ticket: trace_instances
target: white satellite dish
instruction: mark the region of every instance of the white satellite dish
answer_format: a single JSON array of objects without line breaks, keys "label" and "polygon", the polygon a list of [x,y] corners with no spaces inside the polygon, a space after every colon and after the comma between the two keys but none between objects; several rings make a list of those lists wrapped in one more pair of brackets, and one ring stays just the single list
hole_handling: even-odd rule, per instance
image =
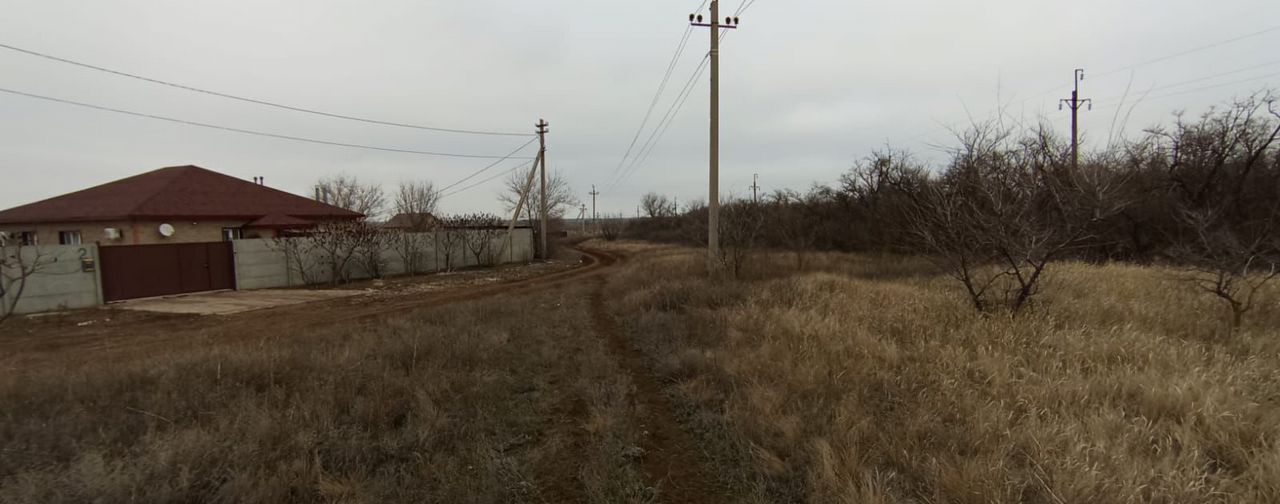
[{"label": "white satellite dish", "polygon": [[175,229],[172,225],[167,223],[164,223],[159,226],[159,232],[162,236],[167,237],[172,237],[175,233]]}]

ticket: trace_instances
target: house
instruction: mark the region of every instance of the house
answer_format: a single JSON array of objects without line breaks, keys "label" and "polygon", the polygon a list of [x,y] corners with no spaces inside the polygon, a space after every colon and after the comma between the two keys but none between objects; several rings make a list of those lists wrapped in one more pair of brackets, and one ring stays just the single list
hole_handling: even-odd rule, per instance
[{"label": "house", "polygon": [[362,219],[362,214],[195,166],[188,165],[163,168],[60,196],[0,211],[0,239],[26,245],[96,243],[100,246],[214,242],[243,238],[269,238],[288,232],[305,230],[323,222]]},{"label": "house", "polygon": [[441,222],[437,217],[430,213],[401,213],[396,215],[381,226],[386,229],[409,231],[422,231],[434,229],[440,226]]}]

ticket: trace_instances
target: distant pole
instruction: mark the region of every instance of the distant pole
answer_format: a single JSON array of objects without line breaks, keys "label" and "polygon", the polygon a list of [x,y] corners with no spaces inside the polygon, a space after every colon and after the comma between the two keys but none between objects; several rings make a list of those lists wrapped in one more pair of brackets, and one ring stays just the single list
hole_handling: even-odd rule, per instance
[{"label": "distant pole", "polygon": [[753,192],[753,203],[758,203],[758,188],[759,190],[758,181],[758,173],[753,175],[753,183],[751,187]]},{"label": "distant pole", "polygon": [[550,131],[546,128],[550,125],[544,120],[541,119],[537,125],[540,144],[539,158],[540,162],[540,175],[541,179],[540,188],[540,242],[541,258],[545,260],[548,259],[548,250],[547,225],[548,213],[546,183],[546,142],[545,135]]},{"label": "distant pole", "polygon": [[710,0],[710,23],[703,23],[701,15],[690,14],[691,25],[710,28],[710,139],[708,225],[708,254],[707,259],[709,269],[715,269],[719,255],[719,231],[718,227],[720,206],[719,195],[719,53],[721,29],[734,29],[738,23],[737,18],[726,18],[723,25],[719,18],[719,0]]},{"label": "distant pole", "polygon": [[1059,109],[1065,104],[1071,109],[1072,116],[1071,121],[1071,155],[1072,171],[1077,172],[1079,168],[1079,120],[1078,116],[1080,107],[1087,104],[1090,111],[1093,103],[1091,99],[1080,99],[1079,95],[1080,89],[1080,82],[1084,80],[1084,69],[1076,69],[1074,73],[1074,87],[1070,99],[1066,99],[1060,100]]},{"label": "distant pole", "polygon": [[596,208],[596,197],[600,194],[597,190],[595,185],[593,183],[592,187],[592,191],[589,193],[592,197],[592,217],[593,222],[598,220],[598,216]]}]

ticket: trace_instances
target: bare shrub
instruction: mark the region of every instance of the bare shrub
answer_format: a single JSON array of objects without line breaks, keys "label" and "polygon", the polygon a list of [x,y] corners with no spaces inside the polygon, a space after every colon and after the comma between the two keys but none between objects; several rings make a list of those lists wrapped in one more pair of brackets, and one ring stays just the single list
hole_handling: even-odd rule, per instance
[{"label": "bare shrub", "polygon": [[607,214],[602,215],[598,221],[598,225],[601,238],[607,241],[616,241],[625,232],[629,224],[629,219],[620,213],[611,215]]},{"label": "bare shrub", "polygon": [[272,238],[268,243],[268,247],[283,254],[286,267],[290,276],[297,275],[303,285],[315,284],[314,270],[317,266],[315,258],[316,254],[316,242],[304,235],[296,235],[292,236],[280,234]]},{"label": "bare shrub", "polygon": [[1222,218],[1212,213],[1188,211],[1183,218],[1191,235],[1171,250],[1171,256],[1188,271],[1188,279],[1199,289],[1220,299],[1229,310],[1232,329],[1237,329],[1242,325],[1244,315],[1253,309],[1258,295],[1266,285],[1280,275],[1280,216],[1273,212],[1272,217],[1256,224],[1262,227],[1242,232],[1224,223]]},{"label": "bare shrub", "polygon": [[438,249],[444,260],[444,270],[451,271],[455,268],[455,260],[459,254],[466,253],[461,250],[466,239],[467,228],[470,224],[469,216],[460,215],[452,215],[441,218],[441,228],[437,231]]},{"label": "bare shrub", "polygon": [[12,316],[25,291],[29,278],[48,269],[58,260],[57,256],[38,246],[24,246],[20,242],[14,245],[8,245],[0,244],[0,325]]},{"label": "bare shrub", "polygon": [[[399,230],[387,233],[388,246],[400,259],[404,267],[405,273],[412,276],[424,270],[424,254],[429,245],[429,239],[434,234],[430,232],[419,232]],[[438,227],[435,232],[439,232]]]},{"label": "bare shrub", "polygon": [[370,238],[378,232],[372,225],[361,221],[332,221],[319,224],[310,236],[315,251],[319,256],[319,263],[329,272],[331,284],[338,284],[350,281],[349,267],[362,251],[368,249]]},{"label": "bare shrub", "polygon": [[962,146],[954,152],[952,164],[943,177],[915,196],[909,224],[915,245],[928,252],[941,269],[961,283],[975,310],[987,314],[996,302],[1017,314],[1039,291],[1046,267],[1093,236],[1094,223],[1121,210],[1126,203],[1116,197],[1110,180],[1068,170],[1067,147],[1044,129],[1018,140],[992,123],[981,124],[959,136]]},{"label": "bare shrub", "polygon": [[503,221],[500,217],[490,214],[478,213],[466,216],[467,226],[463,239],[463,243],[474,258],[477,265],[492,265],[495,261],[494,241],[501,234]]},{"label": "bare shrub", "polygon": [[761,234],[765,223],[764,211],[760,205],[747,200],[738,200],[721,205],[719,229],[720,247],[719,262],[721,267],[735,278],[739,278],[748,264],[757,247],[757,241]]},{"label": "bare shrub", "polygon": [[353,237],[357,243],[356,251],[358,263],[371,278],[382,278],[390,264],[384,254],[390,247],[392,234],[375,225],[361,222],[363,225],[354,227],[351,231],[357,235]]}]

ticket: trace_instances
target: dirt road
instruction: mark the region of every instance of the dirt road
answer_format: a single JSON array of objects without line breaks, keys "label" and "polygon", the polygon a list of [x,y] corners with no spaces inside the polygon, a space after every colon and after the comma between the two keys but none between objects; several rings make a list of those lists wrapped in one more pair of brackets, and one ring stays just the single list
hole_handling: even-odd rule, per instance
[{"label": "dirt road", "polygon": [[421,307],[440,306],[495,296],[520,294],[547,288],[595,274],[615,263],[615,257],[597,251],[582,249],[582,262],[577,265],[539,270],[504,269],[510,275],[488,276],[484,269],[459,274],[475,276],[488,282],[452,282],[424,292],[413,289],[285,306],[223,316],[151,313],[107,308],[75,311],[67,314],[10,321],[0,336],[0,373],[50,366],[76,366],[85,362],[125,359],[132,355],[144,355],[154,348],[181,345],[222,344],[238,340],[257,340],[265,336],[302,335],[309,328],[364,321]]},{"label": "dirt road", "polygon": [[[402,292],[319,301],[222,316],[200,316],[148,313],[120,310],[87,310],[53,321],[32,321],[18,333],[0,338],[0,372],[21,373],[29,370],[60,369],[92,361],[114,362],[168,350],[307,337],[323,327],[358,327],[376,324],[392,315],[430,313],[430,309],[490,298],[549,293],[536,299],[548,307],[542,317],[581,321],[545,341],[528,341],[523,351],[545,355],[553,361],[520,365],[508,372],[525,375],[514,393],[518,404],[545,402],[545,413],[526,417],[528,430],[503,447],[510,457],[522,450],[551,453],[564,462],[534,464],[529,471],[541,501],[587,502],[591,460],[628,465],[646,494],[664,503],[724,503],[724,490],[702,459],[696,439],[681,426],[673,406],[645,356],[627,341],[608,312],[604,292],[607,274],[627,257],[620,251],[581,248],[582,262],[545,271],[510,273],[504,280],[455,282],[453,286],[406,289]],[[608,411],[595,396],[593,380],[602,378],[619,385],[620,409]],[[600,360],[576,363],[572,356],[594,347]],[[619,447],[601,439],[627,439]],[[610,374],[590,378],[593,369]],[[542,399],[535,399],[544,387],[549,393]],[[602,424],[599,418],[616,418]],[[574,310],[558,315],[554,310]]]}]

